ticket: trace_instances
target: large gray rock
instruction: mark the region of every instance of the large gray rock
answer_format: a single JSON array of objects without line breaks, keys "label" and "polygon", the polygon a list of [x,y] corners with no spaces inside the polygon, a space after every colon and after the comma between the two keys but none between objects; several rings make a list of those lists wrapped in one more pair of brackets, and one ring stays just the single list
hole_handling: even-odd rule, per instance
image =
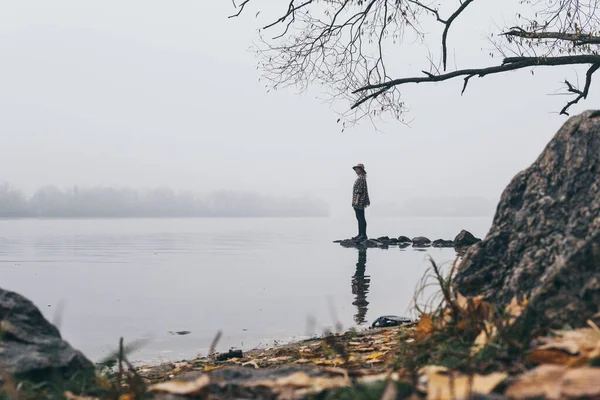
[{"label": "large gray rock", "polygon": [[600,111],[588,111],[569,119],[550,142],[538,159],[527,169],[516,175],[502,195],[491,230],[485,239],[469,248],[463,259],[456,280],[458,290],[465,295],[483,295],[503,308],[518,294],[530,300],[525,319],[531,328],[550,328],[569,324],[577,326],[582,325],[599,311],[600,299]]},{"label": "large gray rock", "polygon": [[80,374],[93,371],[94,366],[83,354],[73,348],[63,340],[57,328],[46,320],[36,306],[26,298],[16,293],[0,289],[0,364],[4,370],[12,375],[33,380],[41,380],[50,377],[72,378],[76,373]]}]

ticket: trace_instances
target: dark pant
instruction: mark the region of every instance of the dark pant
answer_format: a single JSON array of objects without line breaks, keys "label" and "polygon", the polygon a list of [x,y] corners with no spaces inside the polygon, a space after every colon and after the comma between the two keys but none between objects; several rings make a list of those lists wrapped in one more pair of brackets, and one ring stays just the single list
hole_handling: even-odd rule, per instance
[{"label": "dark pant", "polygon": [[358,230],[359,236],[363,236],[365,237],[367,236],[366,232],[367,224],[365,216],[365,211],[364,209],[354,208],[356,216],[358,223]]}]

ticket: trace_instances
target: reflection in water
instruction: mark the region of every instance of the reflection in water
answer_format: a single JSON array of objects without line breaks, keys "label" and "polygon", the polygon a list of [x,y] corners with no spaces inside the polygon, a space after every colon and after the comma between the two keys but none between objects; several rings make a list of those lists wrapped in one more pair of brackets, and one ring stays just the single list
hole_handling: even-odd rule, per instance
[{"label": "reflection in water", "polygon": [[352,292],[355,296],[355,300],[352,304],[357,307],[357,312],[354,317],[355,322],[359,325],[365,323],[366,316],[368,309],[368,302],[366,299],[370,283],[370,276],[365,275],[367,256],[367,249],[358,249],[358,261],[356,265],[356,271],[352,279]]}]

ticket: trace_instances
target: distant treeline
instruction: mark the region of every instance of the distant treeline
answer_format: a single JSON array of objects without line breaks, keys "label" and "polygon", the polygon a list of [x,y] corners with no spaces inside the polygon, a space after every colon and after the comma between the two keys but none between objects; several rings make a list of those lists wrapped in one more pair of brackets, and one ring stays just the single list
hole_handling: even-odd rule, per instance
[{"label": "distant treeline", "polygon": [[221,191],[203,195],[186,192],[177,193],[167,188],[140,190],[128,188],[100,187],[59,189],[53,186],[44,187],[38,190],[29,198],[21,191],[7,184],[0,183],[0,218],[35,217],[60,218],[135,217],[324,217],[328,215],[328,207],[325,202],[311,198],[272,197],[250,192]]}]

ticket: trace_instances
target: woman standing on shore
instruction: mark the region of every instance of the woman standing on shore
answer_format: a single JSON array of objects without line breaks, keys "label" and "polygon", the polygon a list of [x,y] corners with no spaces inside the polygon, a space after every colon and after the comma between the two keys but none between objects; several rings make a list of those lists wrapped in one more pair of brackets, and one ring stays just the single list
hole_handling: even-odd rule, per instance
[{"label": "woman standing on shore", "polygon": [[353,198],[352,203],[358,223],[358,235],[352,239],[362,241],[367,239],[367,234],[366,232],[367,224],[365,216],[365,210],[370,204],[366,176],[367,174],[364,165],[359,163],[352,168],[357,173],[357,178],[354,184],[353,191]]}]

